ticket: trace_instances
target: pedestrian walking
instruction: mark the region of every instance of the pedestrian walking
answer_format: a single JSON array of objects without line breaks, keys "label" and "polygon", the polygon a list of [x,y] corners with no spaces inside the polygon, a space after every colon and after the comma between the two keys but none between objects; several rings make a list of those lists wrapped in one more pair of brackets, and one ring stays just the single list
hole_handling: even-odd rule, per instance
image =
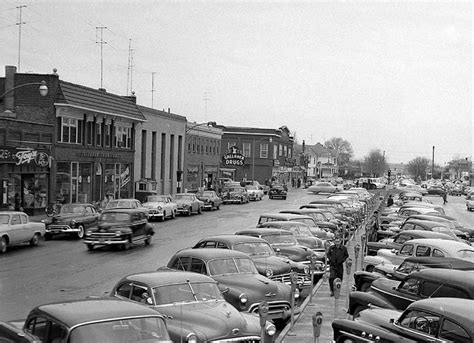
[{"label": "pedestrian walking", "polygon": [[342,246],[342,241],[340,237],[335,237],[334,244],[330,246],[327,252],[327,257],[330,268],[329,280],[329,284],[331,293],[331,296],[334,296],[334,279],[339,278],[342,282],[343,278],[344,268],[344,263],[349,256],[347,249],[343,244]]},{"label": "pedestrian walking", "polygon": [[443,204],[447,204],[448,203],[447,196],[447,189],[445,189],[442,195],[443,199]]}]

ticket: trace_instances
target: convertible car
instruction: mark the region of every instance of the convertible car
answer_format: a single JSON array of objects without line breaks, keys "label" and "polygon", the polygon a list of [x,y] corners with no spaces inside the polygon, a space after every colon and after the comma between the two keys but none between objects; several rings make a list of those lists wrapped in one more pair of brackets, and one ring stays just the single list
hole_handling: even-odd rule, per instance
[{"label": "convertible car", "polygon": [[414,343],[453,342],[457,343],[474,342],[474,317],[471,312],[474,307],[474,300],[450,298],[421,299],[413,303],[403,312],[393,310],[373,308],[362,311],[354,320],[346,319],[336,319],[332,322],[333,334],[333,341],[338,343],[347,342],[355,342]]}]

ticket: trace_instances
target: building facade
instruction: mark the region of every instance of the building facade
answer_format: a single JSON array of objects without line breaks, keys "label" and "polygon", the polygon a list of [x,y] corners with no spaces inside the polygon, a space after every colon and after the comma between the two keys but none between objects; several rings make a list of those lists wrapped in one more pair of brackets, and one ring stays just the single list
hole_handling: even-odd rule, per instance
[{"label": "building facade", "polygon": [[182,174],[184,166],[184,141],[186,125],[186,117],[171,113],[169,108],[167,111],[156,110],[138,105],[139,110],[145,115],[146,122],[138,126],[136,137],[135,162],[135,194],[136,198],[142,201],[146,199],[146,195],[154,193],[159,194],[172,194],[178,192],[182,186]]},{"label": "building facade", "polygon": [[201,123],[192,123],[188,122],[186,126],[186,139],[185,158],[183,180],[183,190],[190,191],[195,191],[199,189],[217,189],[220,170],[221,150],[222,128],[216,127],[215,122]]},{"label": "building facade", "polygon": [[335,151],[332,149],[325,148],[320,142],[312,146],[308,146],[305,153],[308,157],[307,162],[307,176],[317,179],[326,178],[330,178],[337,177],[339,173],[339,168],[337,162],[337,157]]},{"label": "building facade", "polygon": [[293,146],[294,140],[286,126],[276,129],[254,128],[222,126],[223,134],[221,147],[223,155],[230,151],[235,147],[243,156],[243,161],[242,165],[225,165],[224,159],[221,162],[221,172],[220,177],[228,177],[236,181],[249,180],[255,180],[262,184],[274,181],[282,183],[291,183],[296,176],[296,169],[300,172],[299,168],[296,168],[296,161],[293,155]]}]

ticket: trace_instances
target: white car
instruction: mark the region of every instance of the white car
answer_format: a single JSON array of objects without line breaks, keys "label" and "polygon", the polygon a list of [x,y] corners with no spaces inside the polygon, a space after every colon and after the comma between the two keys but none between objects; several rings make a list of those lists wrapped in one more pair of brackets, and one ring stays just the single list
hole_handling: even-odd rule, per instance
[{"label": "white car", "polygon": [[38,245],[40,237],[45,235],[45,224],[37,222],[30,222],[27,214],[23,212],[13,211],[2,211],[0,214],[0,254],[6,253],[8,247],[14,245],[28,243],[32,246]]},{"label": "white car", "polygon": [[171,196],[167,195],[148,195],[144,204],[143,202],[143,207],[148,208],[149,220],[155,219],[159,219],[157,220],[163,221],[167,218],[175,219],[177,212],[177,204],[171,200]]},{"label": "white car", "polygon": [[364,269],[370,271],[375,266],[382,263],[387,264],[399,265],[408,257],[430,256],[435,257],[451,257],[468,260],[474,262],[474,247],[462,242],[450,240],[428,238],[430,239],[415,239],[405,242],[399,250],[393,249],[379,249],[376,256],[365,256],[363,260]]},{"label": "white car", "polygon": [[249,200],[262,200],[263,196],[264,196],[264,192],[262,188],[256,185],[246,185],[245,187],[247,190],[249,196]]}]

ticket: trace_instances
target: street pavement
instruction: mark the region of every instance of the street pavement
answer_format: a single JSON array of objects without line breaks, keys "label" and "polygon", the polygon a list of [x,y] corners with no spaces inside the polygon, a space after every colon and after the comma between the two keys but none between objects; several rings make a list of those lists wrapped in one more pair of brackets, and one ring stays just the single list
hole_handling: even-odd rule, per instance
[{"label": "street pavement", "polygon": [[[345,267],[342,283],[340,297],[336,299],[330,296],[329,282],[323,279],[319,280],[313,290],[312,302],[310,295],[306,298],[301,306],[301,311],[298,315],[294,317],[293,324],[290,322],[282,331],[275,341],[277,343],[295,343],[332,342],[333,334],[331,323],[336,318],[344,319],[349,317],[347,313],[348,303],[348,297],[351,287],[354,283],[353,275],[355,270],[361,270],[362,256],[361,251],[356,261],[354,248],[357,244],[361,244],[361,235],[365,233],[365,224],[354,233],[354,234],[346,245],[349,255],[353,262],[349,276]],[[323,318],[319,338],[314,338],[313,321],[313,315],[317,312],[322,312]]]}]

